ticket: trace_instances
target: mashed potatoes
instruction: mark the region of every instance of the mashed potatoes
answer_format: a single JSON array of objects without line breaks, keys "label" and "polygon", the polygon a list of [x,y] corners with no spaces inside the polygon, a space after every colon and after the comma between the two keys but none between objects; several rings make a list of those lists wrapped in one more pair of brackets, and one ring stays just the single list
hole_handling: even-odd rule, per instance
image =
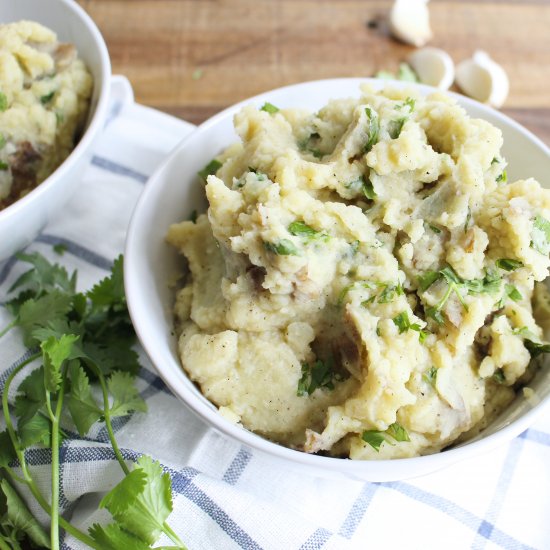
[{"label": "mashed potatoes", "polygon": [[381,93],[365,88],[360,99],[333,100],[316,114],[301,110],[279,110],[269,103],[259,110],[250,105],[235,116],[235,127],[242,140],[209,165],[206,189],[208,213],[172,226],[167,239],[188,259],[189,273],[175,305],[182,367],[221,412],[268,438],[294,448],[357,459],[406,457],[435,452],[479,429],[514,398],[517,389],[528,381],[537,365],[533,359],[550,347],[542,343],[543,331],[534,318],[532,302],[536,302],[537,318],[548,319],[548,294],[539,282],[548,276],[550,241],[550,192],[531,179],[508,183],[500,130],[482,120],[471,119],[451,98],[438,93],[423,99],[412,91],[387,90]]},{"label": "mashed potatoes", "polygon": [[28,193],[55,170],[73,149],[86,120],[93,86],[92,78],[73,45],[58,42],[55,33],[37,23],[26,21],[0,25],[0,210]]}]

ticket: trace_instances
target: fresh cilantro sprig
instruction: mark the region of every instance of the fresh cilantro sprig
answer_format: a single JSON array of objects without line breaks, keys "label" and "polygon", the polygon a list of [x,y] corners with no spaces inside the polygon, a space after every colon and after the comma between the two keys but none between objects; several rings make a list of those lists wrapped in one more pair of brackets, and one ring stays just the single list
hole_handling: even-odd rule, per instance
[{"label": "fresh cilantro sprig", "polygon": [[[63,266],[51,263],[39,254],[18,254],[19,259],[33,266],[17,279],[10,289],[21,291],[5,305],[15,318],[0,334],[0,338],[15,326],[19,328],[25,343],[37,351],[12,371],[5,382],[1,403],[7,429],[0,434],[0,466],[13,483],[25,485],[41,507],[51,518],[49,539],[18,496],[12,484],[2,479],[1,486],[0,511],[5,497],[3,518],[0,522],[0,549],[3,541],[9,541],[12,548],[18,548],[19,540],[25,536],[38,546],[59,550],[59,530],[64,530],[93,549],[149,548],[163,532],[181,549],[186,547],[165,521],[172,510],[170,479],[149,457],[141,457],[132,469],[128,467],[118,446],[112,426],[112,418],[127,415],[134,411],[146,411],[146,406],[135,385],[135,374],[140,367],[136,353],[132,348],[135,336],[128,312],[124,293],[122,256],[115,260],[110,275],[84,293],[76,291],[77,272],[69,275]],[[122,481],[106,496],[101,505],[110,511],[115,521],[104,528],[95,524],[87,534],[73,526],[59,514],[59,449],[66,432],[60,426],[66,412],[80,435],[85,436],[97,422],[104,422],[115,455],[125,475]],[[46,498],[37,485],[26,457],[26,448],[35,445],[47,446],[51,452],[51,499]],[[35,360],[41,360],[41,366],[31,371],[18,386],[14,409],[15,424],[8,403],[9,390],[15,378]],[[92,384],[99,384],[103,400],[98,403],[92,391]],[[20,477],[11,467],[13,460],[18,460],[22,473]]]},{"label": "fresh cilantro sprig", "polygon": [[436,281],[443,279],[447,283],[448,287],[445,293],[436,305],[425,308],[426,316],[433,319],[439,324],[444,324],[444,319],[442,310],[452,293],[455,293],[463,307],[467,312],[468,308],[460,289],[464,289],[470,294],[478,294],[483,293],[494,294],[500,289],[502,280],[494,270],[487,269],[484,279],[475,279],[465,280],[459,277],[452,267],[448,266],[438,271],[428,271],[418,277],[418,282],[420,290],[424,292],[430,288]]}]

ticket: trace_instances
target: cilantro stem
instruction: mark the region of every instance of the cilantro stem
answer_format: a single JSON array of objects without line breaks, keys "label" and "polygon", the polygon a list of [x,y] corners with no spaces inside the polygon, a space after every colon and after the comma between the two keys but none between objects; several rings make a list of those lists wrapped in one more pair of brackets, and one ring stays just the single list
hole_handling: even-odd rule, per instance
[{"label": "cilantro stem", "polygon": [[[107,386],[105,378],[103,374],[95,364],[91,364],[98,377],[102,391],[103,399],[103,413],[105,420],[106,427],[110,441],[116,457],[125,475],[129,475],[130,471],[124,460],[117,443],[112,426],[110,414],[110,409]],[[182,549],[186,550],[186,547],[178,536],[165,521],[162,527],[166,535]]]},{"label": "cilantro stem", "polygon": [[[57,401],[55,413],[52,418],[51,451],[52,449],[52,472],[51,489],[52,493],[51,502],[51,524],[50,528],[51,546],[52,550],[59,550],[59,456],[59,424],[63,403],[66,375],[66,367],[64,370],[62,381],[57,397]],[[47,392],[47,401],[49,405],[50,397],[49,392]]]},{"label": "cilantro stem", "polygon": [[8,466],[4,466],[4,468],[9,475],[10,475],[13,480],[19,483],[26,483],[26,479],[22,478],[23,477],[18,476],[12,468]]},{"label": "cilantro stem", "polygon": [[[20,448],[19,441],[12,422],[9,409],[8,398],[9,389],[13,380],[22,369],[43,355],[39,352],[34,354],[15,368],[6,380],[2,396],[2,407],[8,433],[10,437],[21,467],[23,474],[25,483],[42,509],[51,517],[52,513],[50,506],[41,493],[29,472],[25,457],[24,451]],[[90,537],[73,526],[61,517],[58,517],[59,524],[65,531],[86,544],[96,550],[102,550],[100,546]],[[10,467],[5,470],[15,481],[20,482],[21,478],[13,473]]]},{"label": "cilantro stem", "polygon": [[187,548],[177,535],[165,521],[163,524],[163,530],[169,537],[173,542],[177,544],[179,548],[183,550],[187,550]]},{"label": "cilantro stem", "polygon": [[112,426],[111,420],[107,386],[103,373],[94,365],[101,387],[103,396],[103,412],[106,426],[110,441],[117,459],[125,475],[129,475],[130,471],[124,460],[117,443]]},{"label": "cilantro stem", "polygon": [[16,317],[13,321],[8,324],[1,332],[0,330],[0,338],[1,338],[11,330],[16,325],[18,321],[18,317]]}]

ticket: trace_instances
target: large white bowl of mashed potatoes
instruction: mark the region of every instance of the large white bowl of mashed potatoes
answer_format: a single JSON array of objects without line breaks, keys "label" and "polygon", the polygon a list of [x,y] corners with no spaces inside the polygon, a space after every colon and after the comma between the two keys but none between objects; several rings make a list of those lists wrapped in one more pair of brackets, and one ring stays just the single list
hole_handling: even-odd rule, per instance
[{"label": "large white bowl of mashed potatoes", "polygon": [[70,0],[5,0],[0,16],[0,234],[10,236],[0,241],[0,261],[27,244],[58,213],[73,191],[77,189],[82,167],[94,141],[100,132],[107,113],[110,78],[110,63],[106,46],[95,24],[78,4]]},{"label": "large white bowl of mashed potatoes", "polygon": [[265,94],[234,106],[205,122],[179,146],[148,183],[133,216],[126,247],[125,280],[130,311],[141,342],[167,384],[192,410],[214,427],[250,447],[323,475],[341,474],[374,481],[393,480],[423,474],[487,449],[522,432],[549,401],[549,371],[544,365],[550,317],[550,300],[544,283],[550,264],[550,156],[548,148],[523,128],[496,111],[457,95],[436,93],[427,87],[358,79],[340,79],[295,85]]}]

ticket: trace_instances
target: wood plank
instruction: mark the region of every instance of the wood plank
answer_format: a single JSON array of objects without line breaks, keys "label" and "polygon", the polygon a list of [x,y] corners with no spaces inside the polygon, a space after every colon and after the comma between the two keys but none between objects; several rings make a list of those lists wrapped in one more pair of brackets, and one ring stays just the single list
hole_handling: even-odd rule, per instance
[{"label": "wood plank", "polygon": [[[132,0],[131,9],[129,0],[80,0],[104,33],[111,54],[114,72],[127,75],[133,84],[137,101],[181,116],[196,123],[226,106],[261,92],[292,83],[325,78],[372,75],[380,69],[394,70],[414,49],[389,37],[387,17],[392,4],[391,0],[205,0]],[[434,37],[431,45],[446,49],[457,62],[468,57],[477,49],[484,49],[505,67],[511,79],[511,92],[505,107],[538,133],[548,136],[548,110],[550,106],[550,73],[550,2],[546,0],[441,0],[429,3]]]}]

